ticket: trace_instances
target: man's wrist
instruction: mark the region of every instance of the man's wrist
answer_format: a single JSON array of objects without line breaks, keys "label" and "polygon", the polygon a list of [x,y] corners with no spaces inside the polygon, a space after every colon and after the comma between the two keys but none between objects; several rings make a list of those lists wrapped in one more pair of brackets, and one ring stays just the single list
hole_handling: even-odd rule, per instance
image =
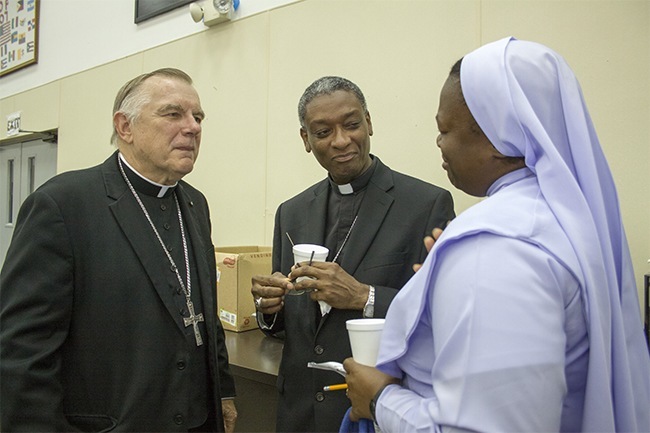
[{"label": "man's wrist", "polygon": [[[277,317],[277,313],[275,313],[267,315],[257,311],[256,316],[257,321],[260,328],[260,329],[267,330],[272,330],[275,325],[275,324]],[[271,321],[270,325],[266,319],[268,316],[269,320],[272,316],[272,323]]]}]

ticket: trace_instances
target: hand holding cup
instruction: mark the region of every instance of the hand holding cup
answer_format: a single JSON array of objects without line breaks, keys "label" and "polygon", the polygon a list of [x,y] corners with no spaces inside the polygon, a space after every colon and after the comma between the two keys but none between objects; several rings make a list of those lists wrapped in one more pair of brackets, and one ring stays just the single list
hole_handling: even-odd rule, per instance
[{"label": "hand holding cup", "polygon": [[[293,246],[294,262],[298,267],[301,262],[307,262],[310,266],[314,261],[325,262],[329,253],[329,249],[320,245],[308,244],[297,244]],[[290,290],[285,294],[290,295],[300,295],[312,290]],[[311,277],[298,277],[295,282],[297,283]]]}]

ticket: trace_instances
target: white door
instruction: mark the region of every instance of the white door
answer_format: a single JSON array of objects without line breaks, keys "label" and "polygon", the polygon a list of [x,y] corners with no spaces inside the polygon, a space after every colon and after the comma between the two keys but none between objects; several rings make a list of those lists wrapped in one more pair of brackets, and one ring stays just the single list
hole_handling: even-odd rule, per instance
[{"label": "white door", "polygon": [[25,198],[56,173],[57,147],[55,143],[49,143],[42,140],[35,140],[27,142],[14,144],[0,147],[0,263],[3,263],[11,238],[19,209]]},{"label": "white door", "polygon": [[21,152],[22,144],[18,143],[12,145],[0,147],[0,219],[0,261],[4,262],[5,255],[12,235],[16,216],[21,202],[20,197],[20,192]]}]

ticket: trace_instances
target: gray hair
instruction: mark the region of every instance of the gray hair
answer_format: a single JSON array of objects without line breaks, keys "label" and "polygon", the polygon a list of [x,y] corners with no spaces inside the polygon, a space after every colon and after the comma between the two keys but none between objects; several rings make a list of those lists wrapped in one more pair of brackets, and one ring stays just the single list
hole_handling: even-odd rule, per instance
[{"label": "gray hair", "polygon": [[344,78],[335,76],[325,76],[314,81],[304,92],[300,99],[298,106],[298,113],[300,125],[304,128],[304,123],[306,112],[306,106],[316,97],[326,94],[328,95],[340,90],[353,93],[360,103],[365,113],[368,112],[365,98],[362,92],[358,86],[352,82]]},{"label": "gray hair", "polygon": [[[180,80],[192,85],[193,82],[190,76],[181,70],[173,68],[162,68],[157,70],[137,76],[126,83],[122,87],[118,92],[115,99],[113,109],[113,116],[119,112],[125,115],[129,123],[133,123],[140,114],[143,106],[150,101],[151,95],[142,88],[142,84],[148,79],[155,76],[161,76]],[[114,124],[111,139],[111,144],[117,147],[118,141],[118,135]]]}]

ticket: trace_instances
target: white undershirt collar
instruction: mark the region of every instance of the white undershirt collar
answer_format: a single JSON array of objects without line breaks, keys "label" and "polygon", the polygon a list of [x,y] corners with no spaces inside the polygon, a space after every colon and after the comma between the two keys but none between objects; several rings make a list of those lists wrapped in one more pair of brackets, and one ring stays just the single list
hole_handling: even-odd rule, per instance
[{"label": "white undershirt collar", "polygon": [[352,186],[349,182],[348,184],[340,185],[337,184],[338,189],[341,194],[346,195],[352,194],[354,191]]},{"label": "white undershirt collar", "polygon": [[118,155],[123,163],[134,173],[147,182],[161,189],[157,192],[157,197],[160,198],[164,197],[168,190],[175,188],[179,182],[173,183],[175,184],[170,186],[168,185],[163,185],[153,181],[147,178],[141,174],[129,164],[124,157],[120,151]]}]

